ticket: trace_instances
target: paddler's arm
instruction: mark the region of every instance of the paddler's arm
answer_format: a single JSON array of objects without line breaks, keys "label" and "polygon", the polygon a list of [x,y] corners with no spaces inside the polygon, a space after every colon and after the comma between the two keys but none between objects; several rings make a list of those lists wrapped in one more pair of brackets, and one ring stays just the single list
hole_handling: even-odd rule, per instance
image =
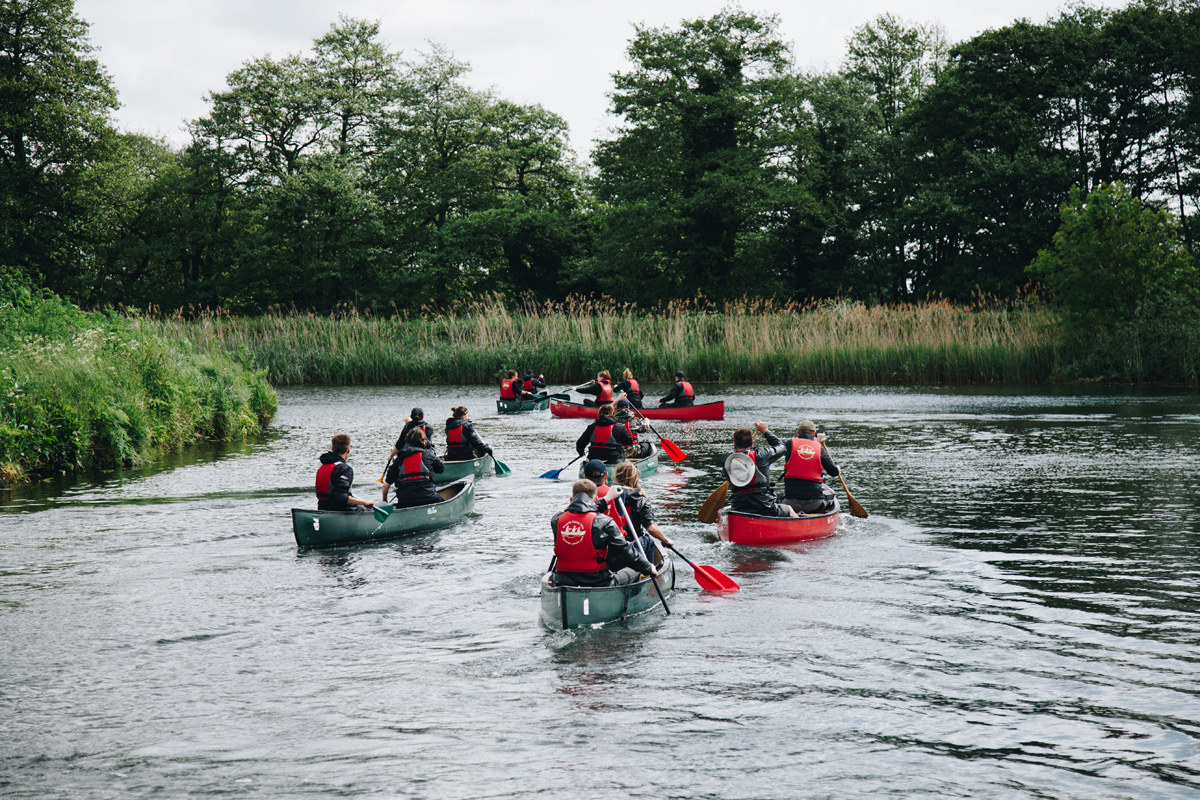
[{"label": "paddler's arm", "polygon": [[607,549],[611,556],[616,555],[616,561],[623,564],[627,564],[642,574],[658,575],[657,570],[640,552],[634,543],[623,536],[612,518],[604,515],[599,515],[594,519],[592,534],[594,546],[599,550]]},{"label": "paddler's arm", "polygon": [[427,450],[423,455],[424,463],[435,473],[441,473],[445,471],[444,461],[436,455],[433,450]]},{"label": "paddler's arm", "polygon": [[588,445],[590,444],[591,436],[595,426],[594,423],[588,426],[576,442],[576,449],[578,454],[582,457]]}]

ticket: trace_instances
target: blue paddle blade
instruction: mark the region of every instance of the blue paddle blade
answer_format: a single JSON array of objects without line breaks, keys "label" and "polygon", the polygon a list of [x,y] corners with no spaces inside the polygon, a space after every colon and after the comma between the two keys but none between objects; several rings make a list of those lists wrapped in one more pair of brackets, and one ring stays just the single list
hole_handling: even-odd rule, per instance
[{"label": "blue paddle blade", "polygon": [[539,478],[556,480],[565,467],[559,469],[546,472],[539,476]]}]

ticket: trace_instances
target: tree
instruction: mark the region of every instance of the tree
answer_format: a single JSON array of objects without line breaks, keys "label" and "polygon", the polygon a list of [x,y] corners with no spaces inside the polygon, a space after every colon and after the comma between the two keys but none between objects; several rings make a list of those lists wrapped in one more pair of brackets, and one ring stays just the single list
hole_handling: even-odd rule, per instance
[{"label": "tree", "polygon": [[607,272],[629,274],[628,286],[640,281],[646,296],[693,294],[697,288],[717,296],[753,290],[761,273],[752,262],[751,233],[763,229],[773,173],[767,169],[769,130],[775,123],[788,64],[788,50],[777,34],[777,20],[728,9],[708,19],[686,21],[677,29],[638,28],[627,50],[634,69],[615,75],[611,109],[625,123],[613,140],[600,143],[596,151],[597,192],[608,205],[605,251],[600,256]]},{"label": "tree", "polygon": [[77,197],[81,174],[104,155],[106,145],[111,141],[109,114],[117,105],[115,91],[87,41],[87,24],[74,14],[72,0],[6,0],[0,3],[0,262],[12,265],[59,291],[86,293],[87,286],[78,282],[72,228],[87,216]]}]

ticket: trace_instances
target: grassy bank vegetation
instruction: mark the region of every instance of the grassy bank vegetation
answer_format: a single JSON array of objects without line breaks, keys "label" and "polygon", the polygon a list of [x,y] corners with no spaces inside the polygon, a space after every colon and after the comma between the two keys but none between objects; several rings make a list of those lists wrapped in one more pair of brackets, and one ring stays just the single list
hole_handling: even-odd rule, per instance
[{"label": "grassy bank vegetation", "polygon": [[199,440],[239,438],[260,431],[277,410],[277,399],[262,370],[249,369],[210,347],[198,353],[186,339],[162,337],[139,322],[116,315],[82,311],[47,291],[31,288],[28,283],[0,276],[0,485],[30,474],[44,474],[81,468],[140,464],[164,451],[182,447]]},{"label": "grassy bank vegetation", "polygon": [[846,300],[804,304],[745,301],[712,306],[702,301],[675,302],[650,312],[609,302],[527,303],[515,310],[491,295],[450,313],[379,317],[351,311],[329,315],[293,312],[241,318],[212,314],[188,321],[180,317],[148,321],[166,338],[188,340],[199,352],[222,351],[241,353],[266,368],[271,382],[282,384],[431,383],[486,383],[498,380],[505,369],[532,366],[557,385],[580,381],[600,369],[631,368],[640,380],[665,381],[679,368],[696,381],[883,384],[902,383],[1019,383],[1052,380],[1059,372],[1053,314],[1040,307],[982,304],[971,307],[942,302],[870,307]]}]

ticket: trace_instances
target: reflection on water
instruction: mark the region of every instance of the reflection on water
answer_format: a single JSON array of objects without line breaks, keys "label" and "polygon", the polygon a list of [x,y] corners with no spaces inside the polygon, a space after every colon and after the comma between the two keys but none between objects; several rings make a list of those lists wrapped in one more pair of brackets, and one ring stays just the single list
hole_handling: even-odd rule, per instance
[{"label": "reflection on water", "polygon": [[[1200,789],[1200,454],[1200,404],[1193,394],[1100,389],[748,387],[727,390],[727,419],[654,425],[689,456],[644,481],[662,523],[684,553],[737,579],[741,593],[703,593],[682,563],[669,617],[658,611],[620,625],[556,633],[538,627],[538,580],[550,557],[549,516],[566,504],[567,484],[532,477],[569,462],[582,423],[545,414],[497,417],[491,393],[472,386],[285,389],[273,434],[255,442],[188,451],[159,466],[23,487],[0,498],[0,784],[11,797],[127,797],[172,795],[478,797],[648,796],[770,798],[801,796],[1194,797]],[[480,482],[475,515],[454,528],[405,540],[329,550],[297,550],[290,534],[289,508],[311,506],[311,476],[336,424],[352,434],[359,495],[376,496],[376,477],[409,409],[420,404],[433,424],[464,400],[479,430],[516,474]],[[736,428],[762,418],[783,436],[805,417],[816,421],[870,519],[844,517],[836,537],[775,550],[723,545],[695,513],[721,480],[714,463]],[[634,765],[672,766],[666,784],[630,771]]]}]

